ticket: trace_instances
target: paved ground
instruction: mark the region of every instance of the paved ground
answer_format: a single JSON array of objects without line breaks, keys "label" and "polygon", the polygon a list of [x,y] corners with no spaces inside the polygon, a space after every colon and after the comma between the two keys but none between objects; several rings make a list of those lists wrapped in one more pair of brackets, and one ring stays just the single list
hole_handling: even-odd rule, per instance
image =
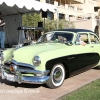
[{"label": "paved ground", "polygon": [[48,88],[44,85],[37,85],[33,84],[35,85],[30,84],[32,85],[26,84],[20,84],[20,85],[16,83],[9,82],[5,80],[2,80],[0,77],[0,100],[55,100],[64,95],[65,94],[69,93],[89,83],[99,78],[100,78],[100,70],[96,69],[92,69],[90,70],[78,75],[65,80],[64,84],[59,88],[55,89],[50,89]]}]

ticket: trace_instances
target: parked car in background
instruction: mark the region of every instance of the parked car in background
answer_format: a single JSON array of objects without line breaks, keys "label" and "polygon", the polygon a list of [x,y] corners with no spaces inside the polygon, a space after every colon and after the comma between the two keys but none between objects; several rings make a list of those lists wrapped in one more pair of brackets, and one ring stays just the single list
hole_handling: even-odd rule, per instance
[{"label": "parked car in background", "polygon": [[[56,88],[62,85],[64,81],[65,77],[70,77],[77,74],[82,72],[86,70],[97,66],[100,65],[100,61],[99,63],[100,57],[100,41],[96,34],[93,32],[89,30],[81,29],[63,29],[59,30],[48,32],[44,34],[40,37],[36,43],[37,44],[22,47],[15,49],[14,48],[8,49],[4,51],[1,53],[1,57],[0,59],[2,63],[1,66],[1,75],[2,79],[7,79],[8,81],[22,83],[42,84],[46,84],[48,87],[52,88]],[[81,45],[80,40],[86,43],[85,45]]]}]

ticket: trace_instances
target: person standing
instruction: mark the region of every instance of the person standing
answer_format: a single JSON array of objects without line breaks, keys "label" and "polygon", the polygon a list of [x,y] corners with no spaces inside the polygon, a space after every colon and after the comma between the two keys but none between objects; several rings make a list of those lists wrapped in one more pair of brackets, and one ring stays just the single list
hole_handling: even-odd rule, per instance
[{"label": "person standing", "polygon": [[5,47],[5,35],[4,28],[3,28],[5,24],[5,23],[2,17],[2,13],[0,11],[0,47],[3,51]]}]

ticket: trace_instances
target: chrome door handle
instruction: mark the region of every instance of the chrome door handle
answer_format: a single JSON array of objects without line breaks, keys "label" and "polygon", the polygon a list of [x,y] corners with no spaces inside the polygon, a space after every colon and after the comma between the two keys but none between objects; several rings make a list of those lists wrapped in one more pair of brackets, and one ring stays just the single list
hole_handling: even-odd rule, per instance
[{"label": "chrome door handle", "polygon": [[71,60],[69,59],[74,59],[76,57],[70,57],[67,59]]}]

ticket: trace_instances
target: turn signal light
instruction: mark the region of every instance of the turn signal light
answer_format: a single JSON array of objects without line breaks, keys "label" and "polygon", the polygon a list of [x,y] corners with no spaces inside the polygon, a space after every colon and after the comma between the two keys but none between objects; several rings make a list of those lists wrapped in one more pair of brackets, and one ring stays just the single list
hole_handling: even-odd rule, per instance
[{"label": "turn signal light", "polygon": [[14,70],[13,66],[10,66],[10,71],[13,71],[14,73]]}]

